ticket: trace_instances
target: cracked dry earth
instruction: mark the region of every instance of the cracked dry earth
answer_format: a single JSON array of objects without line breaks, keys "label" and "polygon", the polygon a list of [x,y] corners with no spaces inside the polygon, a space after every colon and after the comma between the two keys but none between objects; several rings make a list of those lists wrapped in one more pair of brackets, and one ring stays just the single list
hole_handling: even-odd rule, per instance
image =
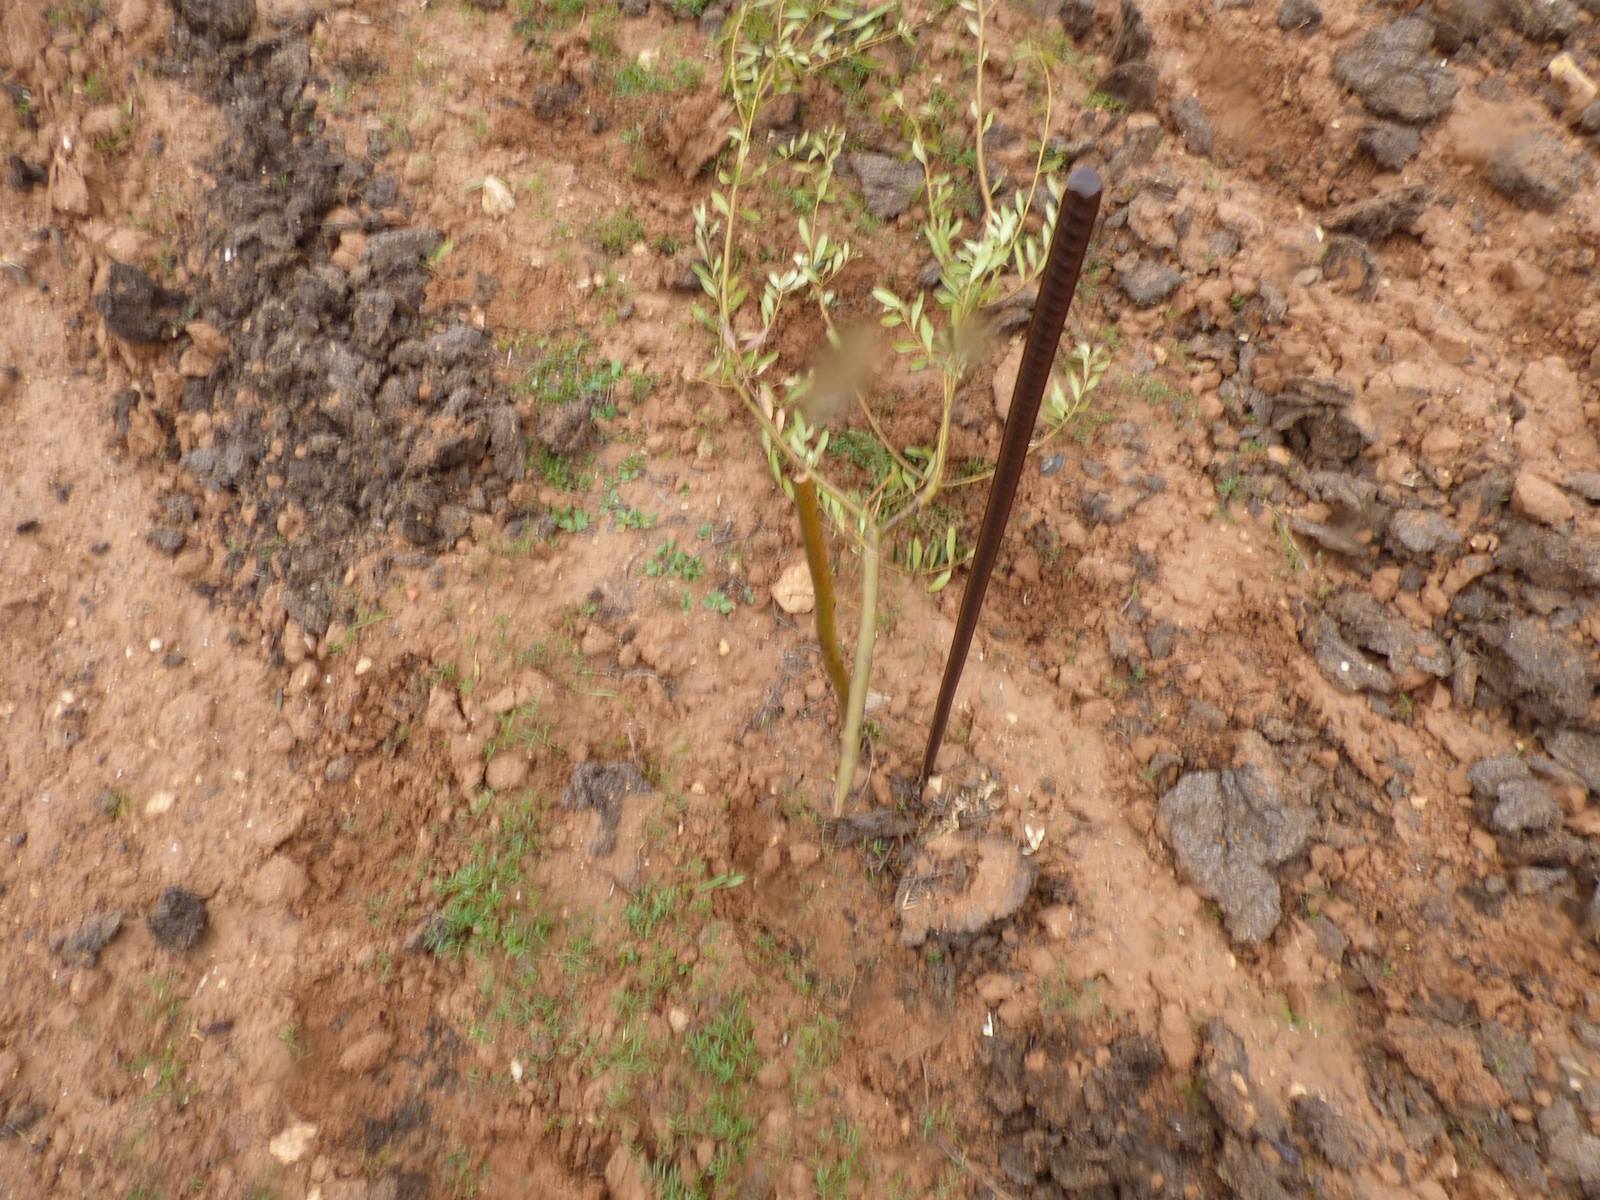
[{"label": "cracked dry earth", "polygon": [[[1088,417],[1029,469],[934,794],[910,787],[957,601],[895,574],[884,598],[867,784],[840,823],[826,818],[837,723],[807,622],[773,604],[772,587],[801,557],[796,528],[732,400],[699,380],[705,343],[691,316],[692,216],[720,147],[719,5],[261,0],[12,0],[0,8],[0,290],[0,1196],[190,1197],[1500,1197],[1600,1195],[1600,707],[1599,23],[1591,0],[1441,0],[1401,7],[1336,0],[1005,0],[992,11],[990,162],[1014,173],[1034,156],[1040,91],[1026,47],[1052,49],[1052,161],[1095,163],[1109,186],[1073,331],[1107,346],[1113,365]],[[840,304],[868,313],[873,282],[919,286],[917,178],[885,96],[957,85],[972,65],[959,11],[917,11],[918,34],[858,77],[809,81],[776,128],[846,127],[842,221],[861,250]],[[1015,350],[1000,344],[957,404],[956,454],[992,454]],[[888,418],[906,444],[928,436],[916,403]],[[778,187],[754,200],[780,229],[793,213]],[[977,498],[951,509],[970,537]]]}]

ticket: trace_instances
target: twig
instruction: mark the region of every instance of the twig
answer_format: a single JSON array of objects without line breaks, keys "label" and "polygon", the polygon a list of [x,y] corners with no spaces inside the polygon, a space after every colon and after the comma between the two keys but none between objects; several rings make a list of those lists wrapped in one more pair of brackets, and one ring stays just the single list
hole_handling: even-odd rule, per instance
[{"label": "twig", "polygon": [[849,701],[850,680],[844,664],[835,624],[835,597],[831,570],[815,485],[808,474],[794,478],[795,504],[799,515],[808,567],[814,590],[817,635],[825,669],[843,712]]}]

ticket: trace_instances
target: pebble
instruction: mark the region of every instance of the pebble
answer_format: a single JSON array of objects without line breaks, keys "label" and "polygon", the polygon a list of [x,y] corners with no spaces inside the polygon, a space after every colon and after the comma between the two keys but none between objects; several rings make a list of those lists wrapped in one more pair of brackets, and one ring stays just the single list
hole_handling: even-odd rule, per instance
[{"label": "pebble", "polygon": [[513,194],[507,184],[494,175],[485,176],[482,189],[482,207],[484,212],[491,217],[500,217],[508,215],[516,209],[516,202]]},{"label": "pebble", "polygon": [[782,611],[791,615],[810,613],[815,608],[815,595],[808,566],[803,560],[787,566],[771,588],[771,594],[775,602]]},{"label": "pebble", "polygon": [[686,1032],[689,1024],[689,1015],[679,1007],[672,1007],[667,1014],[668,1023],[674,1034],[681,1035]]},{"label": "pebble", "polygon": [[147,816],[156,816],[164,814],[173,808],[176,798],[173,792],[167,791],[158,791],[151,796],[145,806],[144,811]]},{"label": "pebble", "polygon": [[528,778],[530,767],[528,760],[520,754],[502,751],[488,763],[485,774],[485,779],[489,787],[497,792],[511,790],[522,786]]},{"label": "pebble", "polygon": [[318,1130],[317,1126],[306,1122],[295,1122],[286,1128],[270,1141],[268,1148],[273,1157],[285,1165],[291,1165],[301,1160],[309,1150],[316,1138]]},{"label": "pebble", "polygon": [[1525,467],[1517,475],[1513,485],[1512,502],[1515,510],[1532,519],[1548,525],[1561,526],[1572,520],[1575,512],[1572,505],[1560,488]]}]

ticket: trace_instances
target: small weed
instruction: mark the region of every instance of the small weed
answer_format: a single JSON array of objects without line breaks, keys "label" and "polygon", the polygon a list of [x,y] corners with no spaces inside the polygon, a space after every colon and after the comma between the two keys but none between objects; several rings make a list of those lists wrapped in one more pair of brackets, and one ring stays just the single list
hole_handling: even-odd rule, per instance
[{"label": "small weed", "polygon": [[1085,103],[1086,107],[1109,112],[1121,112],[1126,110],[1127,106],[1125,102],[1109,95],[1102,91],[1097,90],[1091,92],[1086,98]]},{"label": "small weed", "polygon": [[725,595],[721,589],[709,592],[704,598],[703,605],[706,609],[713,611],[725,616],[731,614],[735,608],[734,602]]},{"label": "small weed", "polygon": [[646,575],[652,577],[681,579],[686,582],[692,582],[700,578],[704,571],[704,563],[698,555],[692,555],[678,549],[676,539],[669,539],[660,546],[644,567]]},{"label": "small weed", "polygon": [[645,227],[635,214],[632,207],[628,206],[596,220],[589,228],[590,235],[601,250],[610,255],[617,256],[627,252],[633,245],[644,239]]},{"label": "small weed", "polygon": [[630,60],[615,66],[610,73],[610,82],[614,94],[621,98],[670,95],[691,92],[700,87],[704,73],[698,64],[670,55],[664,55],[649,66]]},{"label": "small weed", "polygon": [[535,909],[531,892],[525,882],[524,860],[538,851],[538,809],[526,802],[508,807],[500,813],[501,823],[493,841],[479,840],[472,845],[470,860],[437,885],[436,894],[444,906],[429,923],[423,938],[429,949],[440,955],[457,954],[469,948],[481,953],[494,947],[514,960],[522,959],[547,941],[551,930],[549,919]]},{"label": "small weed", "polygon": [[297,1062],[302,1060],[308,1052],[301,1041],[299,1025],[295,1023],[291,1023],[280,1032],[279,1039],[289,1051],[292,1060]]}]

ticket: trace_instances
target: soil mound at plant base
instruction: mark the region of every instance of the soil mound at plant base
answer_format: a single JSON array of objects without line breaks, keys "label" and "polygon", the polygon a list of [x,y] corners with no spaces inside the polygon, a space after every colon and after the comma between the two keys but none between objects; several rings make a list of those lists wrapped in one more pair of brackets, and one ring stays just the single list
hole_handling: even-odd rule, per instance
[{"label": "soil mound at plant base", "polygon": [[[230,68],[210,86],[229,120],[230,133],[209,169],[216,181],[207,206],[213,216],[200,239],[189,345],[156,402],[176,400],[158,419],[176,426],[182,467],[190,483],[227,499],[207,506],[227,547],[228,586],[246,601],[282,580],[284,609],[308,632],[321,634],[335,613],[334,591],[351,561],[397,532],[425,552],[446,548],[467,532],[473,515],[501,508],[507,484],[522,477],[524,449],[519,418],[495,377],[492,344],[472,325],[423,315],[430,260],[443,246],[438,232],[406,225],[395,179],[349,157],[326,137],[307,90],[311,63],[304,34],[293,29],[245,44],[209,46]],[[211,28],[206,25],[188,43],[197,54]]]},{"label": "soil mound at plant base", "polygon": [[1025,901],[1036,879],[1036,867],[1015,844],[1004,838],[963,833],[949,833],[935,836],[912,853],[897,893],[896,904],[901,920],[901,940],[906,946],[919,946],[931,935],[973,934],[1015,913]]}]

